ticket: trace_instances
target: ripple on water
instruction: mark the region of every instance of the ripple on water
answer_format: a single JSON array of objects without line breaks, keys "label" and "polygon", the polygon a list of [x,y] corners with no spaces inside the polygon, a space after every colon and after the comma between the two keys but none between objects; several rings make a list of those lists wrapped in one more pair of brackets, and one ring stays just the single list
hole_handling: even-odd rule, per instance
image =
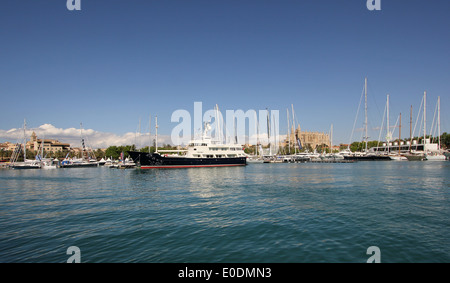
[{"label": "ripple on water", "polygon": [[382,262],[449,262],[450,258],[448,234],[449,188],[448,163],[435,164],[380,162],[362,162],[353,164],[271,164],[251,165],[239,168],[212,168],[181,170],[111,170],[107,168],[52,170],[52,172],[0,170],[0,262],[63,262],[67,261],[66,248],[73,245],[80,247],[83,262],[366,262],[368,246],[380,246]]}]

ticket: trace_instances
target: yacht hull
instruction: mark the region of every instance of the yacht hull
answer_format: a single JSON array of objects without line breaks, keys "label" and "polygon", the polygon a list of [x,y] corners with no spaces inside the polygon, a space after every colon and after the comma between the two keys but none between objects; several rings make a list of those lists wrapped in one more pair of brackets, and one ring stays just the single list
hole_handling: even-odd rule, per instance
[{"label": "yacht hull", "polygon": [[154,153],[151,154],[147,153],[133,151],[129,151],[128,153],[135,163],[142,169],[170,168],[186,168],[209,167],[217,167],[240,166],[246,166],[246,157],[238,157],[216,158],[198,158],[184,157],[162,156],[160,154]]},{"label": "yacht hull", "polygon": [[38,169],[42,168],[40,166],[28,165],[13,165],[11,166],[10,167],[10,168],[15,169],[20,169],[18,170],[25,169]]}]

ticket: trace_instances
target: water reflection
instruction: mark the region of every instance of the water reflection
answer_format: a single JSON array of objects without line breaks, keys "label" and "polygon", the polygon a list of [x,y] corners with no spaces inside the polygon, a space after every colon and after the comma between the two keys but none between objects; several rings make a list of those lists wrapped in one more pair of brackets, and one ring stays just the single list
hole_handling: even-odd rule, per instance
[{"label": "water reflection", "polygon": [[146,261],[172,262],[215,261],[239,261],[256,262],[269,258],[273,262],[294,261],[365,261],[365,253],[360,259],[358,251],[374,244],[381,246],[385,261],[449,261],[450,255],[443,247],[447,241],[450,173],[449,163],[403,162],[362,162],[353,164],[253,164],[245,167],[137,170],[122,170],[105,168],[73,169],[45,171],[0,171],[0,251],[0,261],[29,261],[32,253],[34,261],[60,261],[60,248],[79,243],[92,253],[85,253],[85,260],[97,262]]}]

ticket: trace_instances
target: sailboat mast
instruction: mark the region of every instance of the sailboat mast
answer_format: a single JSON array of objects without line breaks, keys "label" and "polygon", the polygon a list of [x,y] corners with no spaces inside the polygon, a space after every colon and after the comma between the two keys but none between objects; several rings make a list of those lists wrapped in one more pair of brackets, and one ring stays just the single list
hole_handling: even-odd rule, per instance
[{"label": "sailboat mast", "polygon": [[81,157],[84,161],[85,145],[82,133],[82,122],[80,122],[80,134],[82,148]]},{"label": "sailboat mast", "polygon": [[42,137],[41,146],[41,154],[39,158],[41,168],[42,168],[44,153],[43,155],[44,151],[44,146],[45,134],[43,138]]},{"label": "sailboat mast", "polygon": [[331,124],[330,135],[330,152],[332,155],[333,151],[332,149],[333,145],[332,141],[333,131],[333,124]]},{"label": "sailboat mast", "polygon": [[234,128],[235,140],[235,144],[238,144],[237,128],[237,121],[238,120],[234,119]]},{"label": "sailboat mast", "polygon": [[218,105],[216,103],[216,113],[217,121],[216,125],[217,129],[216,131],[217,133],[217,137],[219,141],[217,141],[221,144],[222,144],[223,136],[222,138],[223,132],[221,123],[220,114],[220,113]]},{"label": "sailboat mast", "polygon": [[288,139],[288,143],[289,155],[290,153],[291,146],[290,143],[291,136],[290,133],[290,127],[289,114],[289,110],[287,109],[286,108],[287,112],[287,131]]},{"label": "sailboat mast", "polygon": [[424,134],[423,147],[424,153],[425,151],[426,135],[426,90],[424,93],[424,108],[423,116],[424,130]]},{"label": "sailboat mast", "polygon": [[278,149],[279,145],[277,138],[277,133],[275,117],[272,114],[272,121],[274,121],[273,129],[274,135],[274,144],[275,154],[278,154],[279,148]]},{"label": "sailboat mast", "polygon": [[257,120],[258,118],[255,110],[255,131],[256,135],[255,150],[255,156],[257,156],[258,148],[257,150],[258,144],[258,133],[257,126],[258,120]]},{"label": "sailboat mast", "polygon": [[368,144],[367,146],[368,136],[368,129],[367,106],[367,78],[365,78],[365,152],[367,152]]},{"label": "sailboat mast", "polygon": [[[256,115],[256,111],[255,114],[255,119],[257,124],[256,125],[257,129],[256,130],[257,134],[256,141],[256,155],[258,155],[259,139],[259,121],[257,116]],[[259,153],[261,156],[262,154],[261,149]]]},{"label": "sailboat mast", "polygon": [[[24,159],[24,163],[26,160],[26,119],[24,119],[24,138],[23,145]],[[20,152],[19,150],[18,152]]]},{"label": "sailboat mast", "polygon": [[389,150],[390,146],[389,145],[391,137],[390,138],[390,133],[389,116],[389,93],[387,96],[387,138],[386,136],[387,142],[387,146],[388,152],[389,154]]},{"label": "sailboat mast", "polygon": [[410,111],[410,139],[409,150],[411,153],[412,139],[412,106],[411,104]]},{"label": "sailboat mast", "polygon": [[441,150],[441,136],[440,131],[441,133],[440,122],[440,96],[438,96],[438,143],[439,153]]},{"label": "sailboat mast", "polygon": [[[295,121],[295,116],[293,104],[291,104],[292,112],[292,116],[294,133],[294,143],[293,145],[294,149],[294,153],[297,154],[297,149],[296,144],[298,143],[296,139],[296,134],[297,134],[296,130]],[[300,148],[299,149],[300,151]]]}]

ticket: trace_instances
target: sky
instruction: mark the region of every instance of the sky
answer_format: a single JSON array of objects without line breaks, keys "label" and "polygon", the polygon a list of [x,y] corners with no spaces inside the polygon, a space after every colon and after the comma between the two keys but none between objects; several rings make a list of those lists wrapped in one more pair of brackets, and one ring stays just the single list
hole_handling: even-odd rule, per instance
[{"label": "sky", "polygon": [[134,143],[140,122],[142,132],[148,132],[149,117],[158,116],[158,133],[163,142],[169,142],[172,131],[179,123],[170,121],[175,110],[184,109],[193,114],[195,102],[202,102],[204,112],[217,104],[221,110],[279,110],[279,134],[287,133],[287,110],[294,106],[296,119],[303,130],[329,132],[333,123],[333,144],[361,140],[364,110],[360,109],[353,135],[352,131],[366,76],[368,80],[368,115],[370,140],[377,140],[385,109],[386,95],[390,94],[390,124],[395,125],[398,115],[402,112],[402,136],[409,136],[410,105],[414,106],[412,122],[415,122],[424,91],[427,91],[427,129],[431,128],[437,97],[441,96],[441,132],[450,132],[450,115],[447,111],[450,97],[450,0],[381,0],[381,10],[369,11],[364,0],[169,0],[161,1],[139,0],[81,0],[81,10],[68,11],[65,0],[3,0],[0,14],[0,142],[17,140],[25,118],[29,129],[39,131],[38,135],[75,143],[80,135],[80,122],[94,147]]}]

